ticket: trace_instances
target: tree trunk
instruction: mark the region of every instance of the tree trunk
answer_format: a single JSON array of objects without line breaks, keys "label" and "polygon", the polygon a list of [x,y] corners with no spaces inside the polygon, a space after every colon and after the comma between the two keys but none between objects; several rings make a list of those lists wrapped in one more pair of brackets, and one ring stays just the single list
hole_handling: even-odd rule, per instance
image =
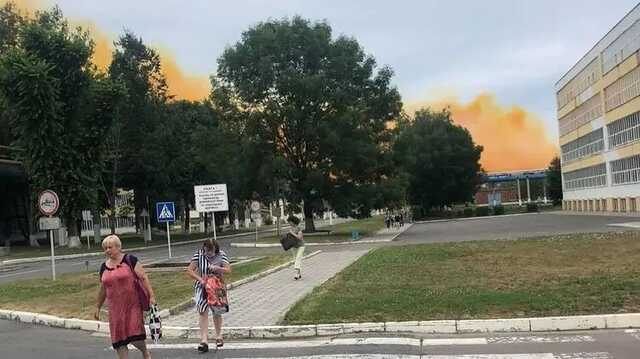
[{"label": "tree trunk", "polygon": [[100,212],[98,208],[94,208],[92,212],[93,221],[94,239],[94,243],[97,244],[101,244],[101,219]]},{"label": "tree trunk", "polygon": [[209,232],[208,227],[209,229],[209,221],[208,212],[205,212],[204,215],[204,233],[208,233]]},{"label": "tree trunk", "polygon": [[184,211],[184,219],[183,232],[185,233],[189,233],[190,231],[190,210],[189,205],[186,199],[183,199]]},{"label": "tree trunk", "polygon": [[315,227],[313,216],[313,210],[310,201],[305,201],[303,204],[303,209],[305,220],[305,232],[315,232],[316,228]]}]

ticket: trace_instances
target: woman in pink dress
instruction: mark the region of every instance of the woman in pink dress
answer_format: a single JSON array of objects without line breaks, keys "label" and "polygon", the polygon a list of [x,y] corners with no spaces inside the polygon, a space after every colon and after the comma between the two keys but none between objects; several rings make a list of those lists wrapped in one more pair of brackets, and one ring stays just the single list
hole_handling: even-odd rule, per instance
[{"label": "woman in pink dress", "polygon": [[100,309],[106,299],[108,303],[110,332],[112,344],[120,359],[128,358],[128,344],[132,344],[141,351],[145,359],[150,359],[151,355],[145,345],[146,334],[144,326],[143,310],[136,290],[135,281],[137,276],[150,295],[150,303],[155,304],[155,297],[148,278],[142,265],[135,256],[123,253],[121,249],[122,244],[119,238],[113,234],[103,239],[102,246],[107,258],[100,268],[100,288],[97,299],[97,307],[94,315],[95,319],[99,320]]}]

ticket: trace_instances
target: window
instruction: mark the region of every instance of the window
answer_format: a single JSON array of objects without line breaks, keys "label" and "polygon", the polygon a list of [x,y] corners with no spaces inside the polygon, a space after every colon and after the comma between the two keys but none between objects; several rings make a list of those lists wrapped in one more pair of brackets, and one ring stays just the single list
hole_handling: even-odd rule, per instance
[{"label": "window", "polygon": [[601,152],[604,150],[604,146],[603,127],[566,144],[561,147],[562,158],[563,162],[568,162]]},{"label": "window", "polygon": [[579,127],[592,121],[602,116],[603,115],[600,92],[598,93],[559,120],[559,128],[560,136],[566,135],[568,133],[575,130]]},{"label": "window", "polygon": [[640,112],[637,112],[630,115],[626,116],[607,125],[609,149],[612,149],[640,139]]},{"label": "window", "polygon": [[640,48],[640,22],[637,21],[626,30],[602,52],[602,73],[606,73],[608,72],[628,57],[635,53]]},{"label": "window", "polygon": [[640,95],[640,67],[636,67],[635,69],[624,75],[617,80],[605,89],[604,93],[605,99],[605,110],[608,112],[626,103],[636,97]]},{"label": "window", "polygon": [[565,173],[563,177],[564,177],[565,190],[574,190],[597,187],[606,186],[607,182],[606,169],[606,163],[601,164]]},{"label": "window", "polygon": [[601,77],[599,70],[600,66],[597,56],[582,70],[558,92],[556,97],[558,109],[561,109],[576,98],[582,94]]},{"label": "window", "polygon": [[625,184],[636,183],[640,182],[640,155],[636,155],[613,161],[610,163],[611,169],[612,184],[616,185]]}]

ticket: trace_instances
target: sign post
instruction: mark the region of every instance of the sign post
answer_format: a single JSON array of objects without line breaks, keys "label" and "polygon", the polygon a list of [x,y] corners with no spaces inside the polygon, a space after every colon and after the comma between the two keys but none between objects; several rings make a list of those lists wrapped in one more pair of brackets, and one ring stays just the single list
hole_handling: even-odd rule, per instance
[{"label": "sign post", "polygon": [[215,212],[220,211],[228,211],[228,205],[227,188],[226,184],[216,184],[212,185],[204,185],[194,186],[195,201],[196,205],[196,210],[201,213],[212,212],[214,235],[214,240],[217,240],[215,217]]},{"label": "sign post", "polygon": [[156,205],[156,209],[157,219],[159,223],[166,222],[166,228],[168,248],[168,254],[169,258],[172,258],[171,246],[170,229],[170,222],[175,222],[175,207],[174,202],[157,202]]},{"label": "sign post", "polygon": [[60,227],[60,219],[57,217],[51,217],[58,211],[60,203],[57,194],[51,190],[43,190],[38,197],[38,207],[42,215],[46,216],[48,217],[41,217],[39,223],[40,229],[48,231],[51,249],[52,280],[56,281],[55,260],[54,238],[52,230],[56,229]]}]

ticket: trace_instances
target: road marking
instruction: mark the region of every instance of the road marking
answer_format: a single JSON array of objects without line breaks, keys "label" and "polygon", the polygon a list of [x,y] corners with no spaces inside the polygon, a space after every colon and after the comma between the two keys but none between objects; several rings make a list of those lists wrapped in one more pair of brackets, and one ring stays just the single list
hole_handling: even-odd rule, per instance
[{"label": "road marking", "polygon": [[530,336],[512,337],[508,336],[502,337],[491,337],[487,339],[489,344],[509,344],[532,343],[574,343],[595,342],[595,340],[592,336],[582,335],[576,336]]}]

